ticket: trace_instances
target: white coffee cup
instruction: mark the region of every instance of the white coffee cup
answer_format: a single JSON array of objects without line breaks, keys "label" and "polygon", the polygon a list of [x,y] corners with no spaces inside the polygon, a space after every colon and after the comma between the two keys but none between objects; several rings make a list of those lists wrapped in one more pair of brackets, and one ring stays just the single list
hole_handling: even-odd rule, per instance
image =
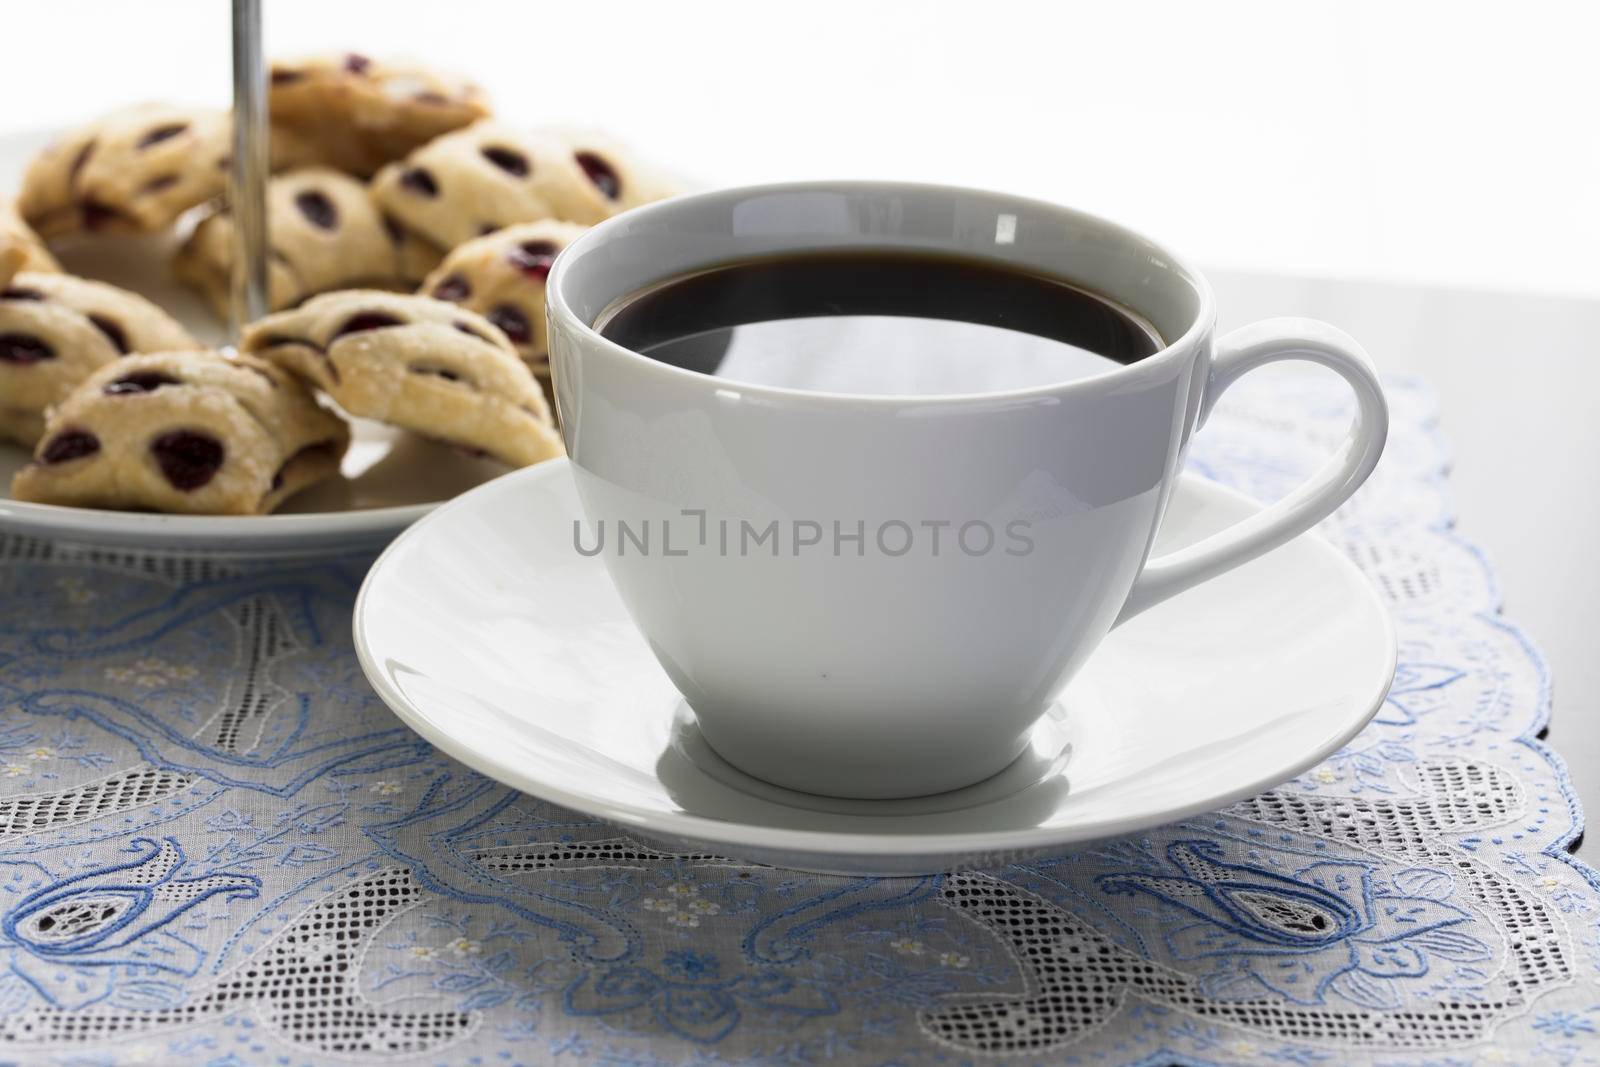
[{"label": "white coffee cup", "polygon": [[[1203,277],[1151,240],[1089,215],[1025,198],[958,188],[896,183],[828,182],[731,189],[640,207],[595,227],[566,248],[549,276],[547,294],[557,405],[590,532],[574,548],[590,552],[611,527],[601,555],[628,609],[717,753],[752,775],[799,791],[868,798],[921,795],[965,786],[998,772],[1019,754],[1033,725],[1113,626],[1160,601],[1282,544],[1331,514],[1370,474],[1386,441],[1387,407],[1370,360],[1348,335],[1311,319],[1271,319],[1214,339],[1213,293]],[[1055,385],[957,396],[848,395],[751,385],[658,362],[605,339],[592,325],[612,302],[673,276],[750,257],[853,248],[945,252],[1021,266],[1099,293],[1145,318],[1168,344],[1154,355],[1105,373]],[[1332,368],[1354,389],[1358,408],[1347,440],[1308,482],[1250,519],[1169,556],[1147,558],[1191,437],[1228,385],[1253,368],[1289,359]],[[977,522],[994,533],[987,552],[948,538]],[[778,551],[743,532],[763,533],[777,523]],[[942,552],[924,534],[943,529]]]}]

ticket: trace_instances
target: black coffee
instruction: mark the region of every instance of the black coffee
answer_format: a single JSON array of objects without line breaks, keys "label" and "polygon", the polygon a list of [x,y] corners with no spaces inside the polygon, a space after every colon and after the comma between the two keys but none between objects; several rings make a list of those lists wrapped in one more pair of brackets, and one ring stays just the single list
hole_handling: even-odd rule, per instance
[{"label": "black coffee", "polygon": [[880,394],[948,394],[996,391],[1057,383],[1095,374],[1154,354],[1164,343],[1149,323],[1109,300],[1051,277],[987,261],[952,256],[874,251],[840,251],[765,258],[725,264],[665,281],[614,303],[597,319],[596,328],[610,340],[666,363],[740,382],[817,391]]}]

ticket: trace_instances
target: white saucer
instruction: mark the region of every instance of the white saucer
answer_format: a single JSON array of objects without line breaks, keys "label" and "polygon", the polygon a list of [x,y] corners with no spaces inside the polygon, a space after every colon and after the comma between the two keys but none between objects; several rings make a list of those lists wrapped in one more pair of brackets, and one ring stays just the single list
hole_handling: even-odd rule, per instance
[{"label": "white saucer", "polygon": [[[352,446],[337,478],[291,498],[278,512],[267,516],[187,516],[62,507],[10,500],[11,477],[30,457],[29,449],[0,440],[0,531],[93,545],[126,546],[149,550],[216,553],[237,556],[305,556],[379,547],[439,503],[506,472],[507,468],[372,422],[355,420]],[[80,238],[51,244],[66,270],[143,294],[170,312],[200,341],[214,345],[225,342],[223,325],[194,292],[176,283],[169,266],[176,234],[142,237]],[[17,185],[29,159],[53,137],[43,131],[0,136],[0,188]]]},{"label": "white saucer", "polygon": [[[556,461],[500,478],[443,506],[402,534],[371,568],[355,608],[354,640],[366,676],[401,718],[439,748],[483,773],[546,800],[620,824],[638,835],[775,865],[835,873],[910,874],[977,866],[1129,832],[1207,811],[1278,784],[1319,762],[1359,731],[1379,708],[1394,674],[1395,638],[1386,612],[1363,576],[1328,543],[1310,535],[1148,611],[1113,633],[1035,731],[1032,749],[1000,775],[965,790],[906,801],[849,801],[796,793],[750,779],[718,758],[700,738],[688,711],[632,625],[599,560],[575,552],[571,533],[579,510],[568,462]],[[1188,476],[1175,493],[1158,550],[1177,548],[1258,509],[1253,501]]]}]

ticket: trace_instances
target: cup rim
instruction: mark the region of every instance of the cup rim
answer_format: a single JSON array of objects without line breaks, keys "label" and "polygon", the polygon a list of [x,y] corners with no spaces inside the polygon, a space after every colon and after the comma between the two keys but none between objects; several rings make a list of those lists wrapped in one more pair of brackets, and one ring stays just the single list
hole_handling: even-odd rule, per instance
[{"label": "cup rim", "polygon": [[[677,196],[632,208],[594,225],[568,244],[556,257],[546,281],[546,315],[601,348],[664,380],[736,392],[745,397],[792,403],[863,406],[948,406],[1045,399],[1097,389],[1108,383],[1134,380],[1166,371],[1167,365],[1180,360],[1211,327],[1215,318],[1215,299],[1209,281],[1184,259],[1145,235],[1101,216],[1034,197],[943,183],[887,180],[830,179],[739,185]],[[1163,257],[1174,272],[1183,276],[1194,288],[1200,304],[1184,332],[1147,357],[1088,376],[1020,388],[975,392],[927,394],[892,394],[838,392],[759,384],[719,377],[650,358],[606,337],[573,311],[564,293],[568,265],[617,230],[691,202],[764,194],[910,190],[959,196],[1001,196],[1020,204],[1089,222],[1130,243],[1142,243]]]}]

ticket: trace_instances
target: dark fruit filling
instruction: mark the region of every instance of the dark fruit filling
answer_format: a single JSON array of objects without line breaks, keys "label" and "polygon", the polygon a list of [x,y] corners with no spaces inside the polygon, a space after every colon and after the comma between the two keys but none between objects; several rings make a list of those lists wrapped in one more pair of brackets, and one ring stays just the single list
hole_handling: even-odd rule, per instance
[{"label": "dark fruit filling", "polygon": [[431,173],[422,168],[414,167],[407,170],[401,175],[400,182],[402,186],[416,193],[430,197],[438,196],[438,185]]},{"label": "dark fruit filling", "polygon": [[92,314],[88,316],[91,323],[104,334],[121,355],[130,352],[125,333],[120,324],[104,316]]},{"label": "dark fruit filling", "polygon": [[159,126],[146,133],[137,144],[137,148],[142,150],[183,133],[188,127],[188,123],[177,123]]},{"label": "dark fruit filling", "polygon": [[344,69],[348,72],[355,74],[365,74],[371,65],[372,60],[364,55],[351,53],[344,58]]},{"label": "dark fruit filling", "polygon": [[283,69],[278,69],[271,72],[270,80],[273,85],[282,85],[300,81],[305,77],[304,72],[295,70]]},{"label": "dark fruit filling", "polygon": [[352,317],[339,328],[330,340],[343,336],[347,334],[402,325],[403,320],[383,312],[363,312]]},{"label": "dark fruit filling", "polygon": [[437,299],[456,302],[466,299],[471,293],[471,286],[466,277],[458,273],[452,273],[444,278],[434,289],[432,295]]},{"label": "dark fruit filling", "polygon": [[163,190],[177,184],[179,177],[174,174],[167,174],[152,179],[143,186],[142,192],[146,194],[152,194]]},{"label": "dark fruit filling", "polygon": [[84,200],[82,206],[85,227],[92,230],[102,228],[111,224],[118,219],[118,211],[93,200]]},{"label": "dark fruit filling", "polygon": [[463,322],[457,322],[453,326],[457,331],[494,346],[495,342],[485,336],[468,324]]},{"label": "dark fruit filling", "polygon": [[526,177],[531,169],[528,158],[522,153],[502,146],[489,146],[481,149],[482,155],[490,162],[504,171],[516,177]]},{"label": "dark fruit filling", "polygon": [[223,463],[225,451],[220,441],[206,433],[189,430],[174,430],[155,438],[150,447],[151,452],[167,480],[178,490],[193,491],[210,482]]},{"label": "dark fruit filling", "polygon": [[591,152],[580,152],[575,155],[576,161],[589,179],[606,198],[615,200],[620,196],[621,180],[614,168],[603,157]]},{"label": "dark fruit filling", "polygon": [[328,197],[319,191],[309,190],[298,194],[295,199],[296,207],[312,225],[331,231],[338,226],[338,213],[336,207]]},{"label": "dark fruit filling", "polygon": [[181,384],[178,379],[157,371],[147,371],[132,373],[109,383],[104,387],[103,392],[108,395],[127,395],[151,392],[163,386]]},{"label": "dark fruit filling", "polygon": [[39,461],[48,464],[58,464],[93,454],[99,451],[100,443],[96,436],[86,431],[78,430],[67,430],[58,434],[47,443],[39,455]]},{"label": "dark fruit filling", "polygon": [[554,242],[541,240],[532,240],[516,246],[507,254],[507,258],[514,267],[525,274],[542,280],[546,278],[559,248]]},{"label": "dark fruit filling", "polygon": [[30,334],[18,333],[0,334],[0,362],[18,365],[30,365],[56,358],[55,350],[42,339]]},{"label": "dark fruit filling", "polygon": [[0,299],[26,301],[40,301],[44,299],[42,293],[36,290],[17,287],[0,290]]},{"label": "dark fruit filling", "polygon": [[511,305],[501,304],[491,309],[485,316],[488,320],[504,332],[514,344],[527,344],[531,339],[532,332],[529,320],[521,310]]}]

